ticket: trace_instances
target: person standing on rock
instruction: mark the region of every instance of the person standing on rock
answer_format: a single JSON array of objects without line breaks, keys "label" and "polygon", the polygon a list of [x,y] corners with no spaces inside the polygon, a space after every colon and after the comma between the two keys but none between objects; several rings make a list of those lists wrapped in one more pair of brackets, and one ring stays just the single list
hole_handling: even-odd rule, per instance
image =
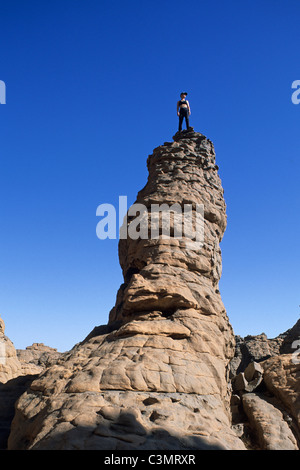
[{"label": "person standing on rock", "polygon": [[188,93],[184,92],[180,94],[181,99],[177,102],[177,114],[179,117],[179,127],[178,129],[179,133],[182,129],[182,125],[184,117],[185,119],[187,131],[189,128],[189,117],[191,113],[190,108],[189,102],[186,99],[187,94]]}]

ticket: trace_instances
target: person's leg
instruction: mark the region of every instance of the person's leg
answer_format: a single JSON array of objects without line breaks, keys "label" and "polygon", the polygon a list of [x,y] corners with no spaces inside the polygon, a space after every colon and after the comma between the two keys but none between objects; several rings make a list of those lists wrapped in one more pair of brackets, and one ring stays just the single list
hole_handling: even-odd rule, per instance
[{"label": "person's leg", "polygon": [[184,114],[183,114],[185,119],[186,127],[187,131],[189,128],[189,115],[188,110],[186,107],[184,110]]},{"label": "person's leg", "polygon": [[186,125],[187,130],[188,130],[190,126],[189,125],[189,114],[187,109],[185,117]]},{"label": "person's leg", "polygon": [[179,120],[179,126],[178,131],[181,131],[182,129],[182,124],[184,116],[182,112],[183,111],[180,111]]}]

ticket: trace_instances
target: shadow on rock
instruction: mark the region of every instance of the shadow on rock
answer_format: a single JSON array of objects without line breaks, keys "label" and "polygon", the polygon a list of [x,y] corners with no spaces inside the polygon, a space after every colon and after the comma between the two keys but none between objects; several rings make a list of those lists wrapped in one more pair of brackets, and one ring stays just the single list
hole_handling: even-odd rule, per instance
[{"label": "shadow on rock", "polygon": [[10,433],[11,423],[15,413],[15,403],[17,400],[25,391],[30,385],[33,380],[38,376],[35,375],[28,375],[24,376],[20,376],[16,378],[10,380],[4,384],[0,383],[0,450],[7,450],[7,441]]},{"label": "shadow on rock", "polygon": [[62,423],[53,429],[41,440],[30,447],[31,450],[100,450],[104,451],[111,450],[169,450],[173,451],[204,450],[227,450],[219,442],[215,442],[203,436],[191,435],[181,435],[161,427],[153,428],[150,430],[145,429],[137,420],[133,413],[123,411],[115,421],[110,421],[106,419],[101,420],[95,429],[94,427],[80,425],[76,426],[75,423]]}]

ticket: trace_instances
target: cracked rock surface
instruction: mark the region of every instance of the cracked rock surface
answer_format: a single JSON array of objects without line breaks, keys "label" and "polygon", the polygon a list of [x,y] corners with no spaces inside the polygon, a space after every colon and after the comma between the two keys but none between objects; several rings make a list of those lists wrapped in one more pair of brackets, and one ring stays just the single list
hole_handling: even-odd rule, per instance
[{"label": "cracked rock surface", "polygon": [[[149,175],[145,187],[138,193],[136,201],[140,208],[138,215],[130,207],[120,233],[130,234],[138,216],[139,226],[144,236],[136,237],[126,236],[119,239],[119,258],[124,280],[116,295],[116,301],[108,316],[108,324],[95,327],[88,336],[66,353],[61,353],[37,343],[23,351],[16,351],[4,334],[4,327],[0,320],[0,339],[5,339],[9,354],[5,365],[0,364],[0,398],[6,396],[0,414],[10,410],[6,417],[4,435],[11,426],[7,448],[25,450],[35,449],[48,450],[196,450],[299,449],[299,430],[300,362],[292,348],[298,338],[299,324],[282,336],[269,341],[264,334],[245,338],[235,337],[222,301],[218,286],[222,271],[220,243],[226,228],[226,206],[212,142],[203,135],[192,130],[175,134],[172,141],[155,148],[147,160]],[[163,205],[172,207],[167,234],[157,207],[161,209]],[[191,211],[190,225],[183,227],[182,215],[187,208]],[[10,408],[5,407],[11,390]],[[15,411],[13,421],[11,410],[14,405]]]},{"label": "cracked rock surface", "polygon": [[[204,208],[204,239],[201,247],[193,243],[193,232],[184,233],[181,239],[174,236],[182,221],[177,212],[170,223],[170,238],[158,232],[157,238],[139,239],[124,238],[119,240],[119,257],[124,279],[116,297],[116,303],[109,315],[108,325],[96,328],[84,341],[65,354],[36,378],[18,401],[8,447],[12,449],[243,449],[244,445],[231,428],[229,408],[228,364],[234,353],[234,336],[218,288],[221,271],[221,254],[219,245],[226,227],[225,202],[212,142],[200,133],[191,131],[175,135],[173,141],[157,147],[147,159],[149,174],[147,185],[138,193],[136,202],[150,208],[152,204],[177,204],[183,210],[185,203],[194,208],[201,203]],[[145,214],[145,226],[150,226],[150,211]],[[129,209],[127,228],[132,220]],[[158,231],[162,228],[157,220]]]}]

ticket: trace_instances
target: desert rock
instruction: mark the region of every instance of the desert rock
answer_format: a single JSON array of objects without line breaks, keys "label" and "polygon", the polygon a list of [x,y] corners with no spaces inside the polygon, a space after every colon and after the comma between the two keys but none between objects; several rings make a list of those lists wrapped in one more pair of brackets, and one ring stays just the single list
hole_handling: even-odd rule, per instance
[{"label": "desert rock", "polygon": [[[119,242],[119,257],[124,279],[116,298],[116,303],[109,316],[108,328],[97,328],[81,343],[65,354],[36,379],[18,401],[9,442],[10,449],[245,449],[244,445],[232,428],[229,410],[228,365],[234,354],[234,335],[223,304],[218,287],[222,269],[220,243],[226,227],[226,209],[212,142],[203,135],[192,130],[174,135],[174,140],[156,148],[147,160],[149,175],[147,184],[138,194],[136,202],[146,208],[140,219],[146,228],[158,231],[155,238],[121,238]],[[200,247],[191,225],[181,238],[174,236],[182,226],[184,203],[191,209],[194,225],[197,205],[203,205],[202,219],[205,236]],[[170,236],[166,237],[159,217],[151,219],[152,204],[166,204],[178,210],[170,222]],[[133,218],[130,208],[122,230],[130,231]]]},{"label": "desert rock", "polygon": [[[5,340],[10,354],[6,369],[0,369],[3,381],[3,395],[11,393],[4,387],[14,378],[31,378],[28,382],[18,384],[18,393],[10,399],[15,411],[7,446],[8,450],[70,450],[245,450],[249,449],[294,450],[299,449],[300,438],[299,433],[299,355],[292,351],[298,332],[298,326],[271,340],[264,334],[242,338],[234,335],[218,287],[222,271],[220,243],[226,228],[226,206],[212,142],[203,135],[191,129],[174,135],[173,142],[166,142],[154,150],[147,160],[149,175],[145,186],[138,194],[135,204],[129,209],[120,232],[119,258],[124,280],[117,293],[115,304],[109,313],[107,324],[95,327],[85,339],[63,354],[38,342],[23,351],[15,351],[9,340]],[[0,339],[4,340],[4,325],[0,323]],[[6,433],[12,418],[11,413],[6,420]]]},{"label": "desert rock", "polygon": [[258,395],[254,393],[248,393],[243,396],[243,405],[245,412],[249,418],[250,422],[255,430],[257,439],[260,445],[260,450],[298,450],[297,441],[288,424],[285,420],[282,411],[263,396]]}]

